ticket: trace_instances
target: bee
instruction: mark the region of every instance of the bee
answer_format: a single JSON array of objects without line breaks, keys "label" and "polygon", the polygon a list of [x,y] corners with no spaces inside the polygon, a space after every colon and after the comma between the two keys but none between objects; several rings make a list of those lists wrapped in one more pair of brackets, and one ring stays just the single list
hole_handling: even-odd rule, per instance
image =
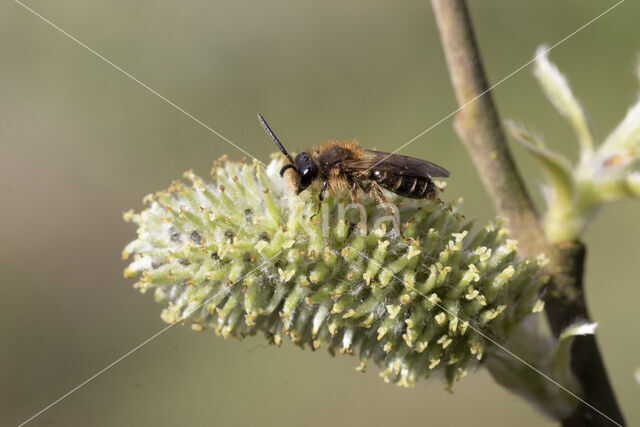
[{"label": "bee", "polygon": [[280,169],[280,176],[285,178],[290,188],[298,194],[305,190],[314,182],[321,180],[322,184],[318,197],[318,214],[326,192],[331,191],[335,192],[349,189],[353,202],[358,203],[362,193],[368,194],[377,200],[392,216],[394,224],[404,239],[397,212],[394,207],[385,195],[384,190],[409,198],[420,199],[435,199],[439,191],[431,178],[436,177],[449,177],[450,173],[445,169],[433,163],[407,156],[364,149],[354,140],[327,140],[317,147],[298,153],[294,159],[287,151],[259,112],[258,119],[265,130],[289,162]]}]

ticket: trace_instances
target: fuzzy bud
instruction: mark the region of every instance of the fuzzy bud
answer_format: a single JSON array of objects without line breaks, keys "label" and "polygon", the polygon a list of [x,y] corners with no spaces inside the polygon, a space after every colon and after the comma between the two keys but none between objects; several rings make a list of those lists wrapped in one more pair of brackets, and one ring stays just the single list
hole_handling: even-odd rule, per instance
[{"label": "fuzzy bud", "polygon": [[539,136],[532,134],[522,126],[508,122],[509,132],[527,148],[540,164],[546,178],[543,192],[547,206],[544,224],[546,236],[551,243],[578,239],[594,215],[604,203],[625,199],[640,197],[640,180],[634,167],[640,159],[640,100],[634,104],[611,134],[600,143],[596,140],[591,123],[585,110],[573,93],[566,78],[547,57],[548,48],[542,45],[536,54],[534,73],[548,98],[559,113],[567,119],[574,129],[579,142],[580,158],[578,164],[573,164],[563,156],[547,147]]}]

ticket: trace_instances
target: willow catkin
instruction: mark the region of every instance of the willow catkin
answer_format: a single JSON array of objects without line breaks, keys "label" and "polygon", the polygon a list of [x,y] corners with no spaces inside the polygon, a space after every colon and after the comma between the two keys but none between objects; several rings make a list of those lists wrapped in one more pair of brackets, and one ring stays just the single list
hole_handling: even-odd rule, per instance
[{"label": "willow catkin", "polygon": [[362,371],[370,359],[382,366],[384,380],[411,387],[418,377],[428,377],[432,371],[443,370],[449,383],[465,375],[468,361],[482,358],[484,348],[491,344],[484,337],[500,340],[506,329],[523,317],[541,308],[538,293],[541,282],[536,273],[544,259],[516,260],[517,245],[498,224],[489,224],[470,235],[472,224],[459,214],[456,206],[438,201],[423,201],[391,197],[392,202],[398,205],[404,233],[410,240],[405,242],[392,227],[391,217],[373,200],[365,197],[362,203],[369,230],[360,219],[361,212],[350,203],[349,195],[331,195],[325,199],[321,213],[311,219],[317,209],[317,189],[296,195],[287,189],[277,173],[283,162],[274,159],[265,170],[260,164],[235,163],[221,159],[212,170],[213,179],[206,183],[191,172],[184,173],[192,185],[175,182],[167,190],[145,197],[146,208],[139,213],[127,212],[124,217],[138,226],[138,237],[124,249],[123,258],[134,257],[125,271],[125,277],[139,277],[135,287],[143,293],[153,288],[156,300],[165,305],[161,316],[165,322],[189,321],[193,330],[213,329],[219,336],[240,338],[262,332],[278,345],[286,335],[300,347],[358,354]]}]

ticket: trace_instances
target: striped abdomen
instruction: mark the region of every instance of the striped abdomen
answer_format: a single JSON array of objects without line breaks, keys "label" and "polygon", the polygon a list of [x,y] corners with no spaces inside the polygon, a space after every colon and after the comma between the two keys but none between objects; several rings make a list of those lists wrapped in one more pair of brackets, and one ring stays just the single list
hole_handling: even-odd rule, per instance
[{"label": "striped abdomen", "polygon": [[400,175],[385,171],[375,170],[370,179],[376,182],[382,187],[401,196],[418,199],[433,198],[436,196],[436,189],[435,185],[431,179],[427,177],[417,177]]}]

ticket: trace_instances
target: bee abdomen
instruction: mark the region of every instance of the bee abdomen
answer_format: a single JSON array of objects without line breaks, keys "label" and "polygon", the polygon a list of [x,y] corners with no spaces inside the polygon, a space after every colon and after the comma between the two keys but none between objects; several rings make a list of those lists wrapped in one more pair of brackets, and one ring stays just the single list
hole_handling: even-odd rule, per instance
[{"label": "bee abdomen", "polygon": [[432,180],[427,177],[418,177],[406,176],[390,173],[386,171],[375,171],[372,176],[373,180],[377,182],[380,186],[401,196],[420,199],[425,198],[434,198],[436,195],[436,189]]}]

